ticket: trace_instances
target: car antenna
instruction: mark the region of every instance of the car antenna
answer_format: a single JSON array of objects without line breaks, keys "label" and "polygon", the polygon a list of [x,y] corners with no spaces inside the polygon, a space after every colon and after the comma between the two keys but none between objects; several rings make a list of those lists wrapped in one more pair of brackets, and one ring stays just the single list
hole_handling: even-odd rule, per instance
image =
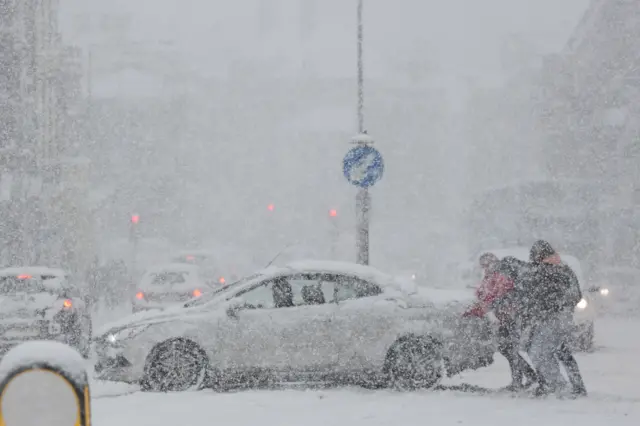
[{"label": "car antenna", "polygon": [[293,242],[291,243],[290,243],[278,252],[265,267],[264,269],[265,269],[272,265],[282,253],[283,253],[289,248],[295,245],[296,243],[297,242]]}]

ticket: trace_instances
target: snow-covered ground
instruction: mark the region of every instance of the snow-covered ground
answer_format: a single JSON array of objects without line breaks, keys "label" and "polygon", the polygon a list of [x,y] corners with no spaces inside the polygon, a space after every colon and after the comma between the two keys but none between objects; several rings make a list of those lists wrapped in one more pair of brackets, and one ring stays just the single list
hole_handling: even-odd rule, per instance
[{"label": "snow-covered ground", "polygon": [[[591,354],[579,354],[578,358],[590,395],[587,399],[571,400],[514,398],[501,395],[486,396],[455,391],[427,391],[411,393],[388,391],[371,391],[354,388],[327,390],[315,390],[251,391],[223,394],[206,391],[177,394],[146,394],[137,392],[135,387],[121,384],[93,383],[93,419],[96,426],[118,425],[123,426],[157,426],[181,424],[190,425],[220,424],[238,426],[259,424],[284,426],[298,424],[309,426],[410,425],[501,425],[505,424],[545,426],[560,425],[637,425],[640,421],[640,364],[637,360],[640,353],[639,320],[602,319],[597,325],[597,349]],[[496,356],[497,362],[492,367],[448,380],[446,384],[467,383],[494,388],[508,384],[508,366],[501,357]]]}]

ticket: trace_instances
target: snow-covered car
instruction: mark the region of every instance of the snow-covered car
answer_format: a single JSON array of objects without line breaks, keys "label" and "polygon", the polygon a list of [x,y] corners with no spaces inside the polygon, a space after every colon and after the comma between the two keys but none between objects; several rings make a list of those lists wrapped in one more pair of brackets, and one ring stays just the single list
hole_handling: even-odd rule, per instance
[{"label": "snow-covered car", "polygon": [[[568,254],[560,253],[561,259],[573,270],[577,277],[582,289],[583,297],[577,305],[574,312],[574,323],[572,333],[571,344],[574,349],[586,351],[593,349],[595,331],[594,321],[596,314],[594,307],[594,292],[585,287],[585,282],[580,261],[575,257]],[[530,249],[526,247],[515,247],[502,249],[486,250],[482,253],[492,253],[501,259],[507,256],[511,256],[524,261],[528,261]],[[478,260],[481,254],[477,255],[473,264],[473,268],[479,269],[468,276],[477,277],[481,277]]]},{"label": "snow-covered car", "polygon": [[202,250],[185,250],[174,254],[170,261],[173,263],[184,263],[199,266],[203,275],[209,280],[221,284],[237,281],[242,275],[242,268],[233,261],[226,260],[228,256],[223,253],[216,254],[212,251]]},{"label": "snow-covered car", "polygon": [[600,268],[592,275],[590,291],[594,293],[595,304],[598,312],[607,315],[633,316],[640,312],[640,270],[635,268],[615,266],[617,267],[606,267]]},{"label": "snow-covered car", "polygon": [[51,340],[63,342],[75,348],[84,356],[88,356],[91,347],[92,327],[91,317],[82,298],[78,296],[78,291],[69,285],[64,270],[43,267],[15,267],[0,270],[0,353],[4,354],[14,346],[28,340]]},{"label": "snow-covered car", "polygon": [[176,305],[181,305],[191,299],[200,297],[210,290],[210,284],[205,281],[198,266],[177,263],[156,266],[147,270],[141,279],[132,302],[133,313],[155,309],[164,309]]},{"label": "snow-covered car", "polygon": [[457,292],[416,287],[412,281],[400,281],[370,267],[338,262],[307,261],[283,267],[271,267],[176,308],[157,313],[140,313],[109,326],[96,336],[97,372],[100,379],[142,384],[142,389],[154,391],[179,390],[208,386],[222,390],[238,386],[252,386],[285,382],[333,382],[369,385],[433,386],[445,374],[450,375],[492,364],[495,351],[493,328],[488,320],[481,318],[463,318],[462,314],[471,300]]}]

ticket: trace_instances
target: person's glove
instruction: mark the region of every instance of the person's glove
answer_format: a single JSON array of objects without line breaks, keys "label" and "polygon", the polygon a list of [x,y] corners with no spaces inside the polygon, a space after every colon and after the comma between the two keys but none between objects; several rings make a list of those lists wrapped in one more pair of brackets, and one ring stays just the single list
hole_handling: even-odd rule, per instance
[{"label": "person's glove", "polygon": [[463,317],[482,317],[486,314],[483,308],[479,303],[475,303],[463,313]]}]

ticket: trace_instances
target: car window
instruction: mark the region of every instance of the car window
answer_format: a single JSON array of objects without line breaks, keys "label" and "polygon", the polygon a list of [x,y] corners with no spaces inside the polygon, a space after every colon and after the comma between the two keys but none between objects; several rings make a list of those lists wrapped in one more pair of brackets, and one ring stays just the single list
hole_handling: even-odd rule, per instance
[{"label": "car window", "polygon": [[186,283],[188,274],[185,272],[177,272],[173,271],[171,272],[163,272],[154,274],[151,281],[151,285],[156,286],[168,286]]},{"label": "car window", "polygon": [[344,275],[336,275],[326,278],[334,283],[334,301],[339,302],[351,299],[356,299],[360,298],[376,296],[382,293],[382,289],[376,284],[356,277]]},{"label": "car window", "polygon": [[296,306],[307,305],[317,305],[334,302],[335,282],[330,277],[325,274],[316,274],[303,274],[292,277],[288,280],[291,285],[294,298],[294,302]]},{"label": "car window", "polygon": [[274,308],[275,306],[273,294],[273,281],[271,280],[262,283],[254,288],[239,293],[234,297],[241,297],[244,302],[254,308]]},{"label": "car window", "polygon": [[234,297],[241,297],[249,305],[256,308],[280,308],[310,305],[318,305],[333,302],[335,293],[335,280],[327,278],[324,274],[297,274],[295,275],[279,277],[266,281],[251,289],[239,293]]}]

